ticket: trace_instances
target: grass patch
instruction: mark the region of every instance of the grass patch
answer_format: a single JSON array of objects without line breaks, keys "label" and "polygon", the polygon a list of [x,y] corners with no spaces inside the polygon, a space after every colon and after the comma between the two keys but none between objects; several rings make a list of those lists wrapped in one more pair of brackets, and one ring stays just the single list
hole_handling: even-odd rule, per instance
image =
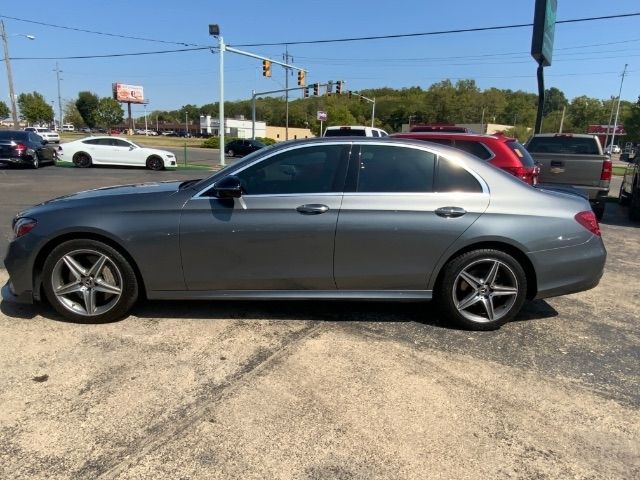
[{"label": "grass patch", "polygon": [[[174,170],[202,170],[213,171],[219,169],[219,168],[204,165],[196,164],[189,164],[185,165],[177,165],[177,168],[168,168],[169,171]],[[74,162],[66,161],[57,161],[56,164],[57,167],[68,168],[75,168]],[[135,168],[136,167],[121,167],[127,169]],[[113,167],[118,167],[117,165]]]},{"label": "grass patch", "polygon": [[[153,136],[135,135],[131,136],[125,135],[112,135],[117,138],[124,138],[142,146],[155,147],[184,147],[186,142],[187,147],[201,147],[203,140],[202,138],[188,138],[161,136]],[[72,141],[91,136],[109,136],[106,134],[100,134],[96,133],[92,134],[64,132],[60,134],[62,141]]]},{"label": "grass patch", "polygon": [[614,166],[612,170],[612,174],[616,176],[623,176],[625,172],[626,168],[625,166]]}]

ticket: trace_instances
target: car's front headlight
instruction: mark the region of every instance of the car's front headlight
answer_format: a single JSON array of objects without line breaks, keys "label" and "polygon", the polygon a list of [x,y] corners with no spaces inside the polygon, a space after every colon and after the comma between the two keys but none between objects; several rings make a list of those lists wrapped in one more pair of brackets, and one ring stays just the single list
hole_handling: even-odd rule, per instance
[{"label": "car's front headlight", "polygon": [[166,157],[169,158],[174,158],[174,155],[172,154],[166,154]]},{"label": "car's front headlight", "polygon": [[28,233],[36,226],[37,222],[35,219],[30,218],[26,217],[16,219],[13,223],[14,238],[18,238]]}]

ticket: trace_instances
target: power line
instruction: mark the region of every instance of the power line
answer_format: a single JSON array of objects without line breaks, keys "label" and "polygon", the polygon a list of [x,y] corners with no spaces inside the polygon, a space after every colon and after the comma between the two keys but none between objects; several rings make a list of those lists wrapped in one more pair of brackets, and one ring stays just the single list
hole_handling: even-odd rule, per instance
[{"label": "power line", "polygon": [[[471,28],[436,31],[416,33],[385,35],[376,36],[356,37],[299,41],[279,42],[244,44],[229,44],[230,46],[239,47],[283,46],[288,45],[317,44],[346,42],[387,39],[416,37],[423,36],[430,36],[461,33],[502,30],[527,27],[533,26],[532,22],[523,24],[518,24]],[[640,16],[640,12],[633,13],[592,17],[588,17],[556,21],[556,24],[574,23],[590,21],[613,19]]]},{"label": "power line", "polygon": [[143,41],[177,45],[186,46],[202,46],[197,44],[156,39],[118,34],[96,31],[48,23],[37,21],[14,17],[4,15],[0,15],[0,18],[8,19],[17,21],[49,27],[67,30],[93,34],[112,37]]},{"label": "power line", "polygon": [[114,54],[92,55],[57,57],[11,57],[11,60],[70,60],[81,59],[104,58],[151,55],[171,53],[195,51],[210,50],[214,50],[214,47],[192,47],[194,48],[189,48],[170,50],[154,51],[144,52],[124,53]]}]

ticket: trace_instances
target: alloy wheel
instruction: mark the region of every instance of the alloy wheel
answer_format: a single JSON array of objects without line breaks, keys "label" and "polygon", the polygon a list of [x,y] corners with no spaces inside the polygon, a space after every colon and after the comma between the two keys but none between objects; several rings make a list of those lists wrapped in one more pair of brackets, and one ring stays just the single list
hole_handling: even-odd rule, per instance
[{"label": "alloy wheel", "polygon": [[473,322],[485,323],[499,320],[510,312],[518,297],[518,281],[515,273],[505,262],[492,258],[485,258],[473,262],[465,267],[457,276],[453,284],[452,294],[455,307],[463,317]]},{"label": "alloy wheel", "polygon": [[123,279],[122,274],[113,260],[103,253],[88,249],[72,251],[62,256],[54,266],[51,276],[51,280],[53,292],[59,303],[71,312],[85,316],[98,316],[111,310],[118,302],[123,292]]}]

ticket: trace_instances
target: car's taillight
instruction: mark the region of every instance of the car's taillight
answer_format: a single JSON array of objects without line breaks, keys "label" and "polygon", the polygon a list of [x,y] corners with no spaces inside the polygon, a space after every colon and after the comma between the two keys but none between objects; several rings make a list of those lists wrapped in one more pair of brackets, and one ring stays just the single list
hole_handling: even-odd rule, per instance
[{"label": "car's taillight", "polygon": [[37,222],[36,220],[30,218],[24,217],[25,218],[20,218],[16,220],[13,226],[15,237],[16,239],[28,233],[36,226]]},{"label": "car's taillight", "polygon": [[583,211],[576,214],[574,218],[581,225],[595,235],[601,236],[601,233],[597,219],[594,212],[591,210],[587,211]]},{"label": "car's taillight", "polygon": [[606,181],[610,181],[612,176],[612,161],[609,159],[605,159],[603,165],[600,179]]},{"label": "car's taillight", "polygon": [[14,147],[18,155],[22,155],[27,149],[27,146],[23,144],[16,144],[15,147]]}]

